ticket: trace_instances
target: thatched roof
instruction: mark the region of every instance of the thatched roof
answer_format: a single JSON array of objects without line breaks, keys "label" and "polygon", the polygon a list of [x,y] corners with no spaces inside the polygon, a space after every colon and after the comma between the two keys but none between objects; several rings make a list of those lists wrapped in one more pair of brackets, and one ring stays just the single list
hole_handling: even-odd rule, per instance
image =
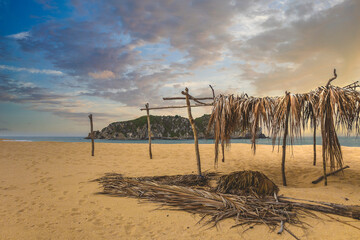
[{"label": "thatched roof", "polygon": [[301,138],[302,134],[302,130],[308,127],[313,128],[319,124],[321,129],[324,163],[324,172],[328,161],[331,170],[340,169],[343,165],[343,161],[341,147],[335,130],[340,129],[346,130],[349,134],[355,128],[358,135],[360,132],[360,93],[356,90],[357,84],[353,83],[345,87],[338,87],[329,84],[334,78],[326,85],[304,94],[294,94],[286,92],[284,96],[278,97],[249,97],[246,93],[239,96],[229,95],[220,95],[215,98],[213,107],[209,123],[209,130],[214,124],[215,138],[215,166],[217,163],[218,142],[223,142],[230,143],[230,136],[235,129],[245,130],[250,129],[252,146],[255,154],[256,146],[256,133],[260,126],[271,134],[274,146],[282,138],[288,136],[291,146],[295,138]]}]

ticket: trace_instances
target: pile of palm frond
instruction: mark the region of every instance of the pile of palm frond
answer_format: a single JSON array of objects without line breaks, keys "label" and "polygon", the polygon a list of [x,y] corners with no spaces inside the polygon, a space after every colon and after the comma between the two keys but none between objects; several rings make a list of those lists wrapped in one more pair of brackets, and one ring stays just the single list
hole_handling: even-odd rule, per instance
[{"label": "pile of palm frond", "polygon": [[295,212],[293,206],[288,203],[281,203],[277,202],[272,198],[258,198],[253,195],[245,195],[241,196],[224,194],[187,187],[161,184],[149,181],[142,181],[134,179],[117,177],[115,182],[111,176],[101,178],[100,182],[104,189],[102,194],[108,194],[113,196],[132,197],[144,199],[152,202],[161,203],[166,209],[177,210],[182,210],[196,214],[200,214],[203,218],[208,217],[205,223],[208,224],[213,223],[215,225],[220,221],[228,218],[232,218],[236,220],[236,225],[266,224],[269,226],[276,226],[282,221],[297,225],[301,223],[298,218],[298,213],[303,211]]},{"label": "pile of palm frond", "polygon": [[304,228],[304,223],[298,218],[302,216],[319,217],[311,211],[327,214],[333,214],[358,219],[360,219],[360,206],[348,206],[330,203],[310,201],[283,197],[276,198],[268,196],[261,198],[251,194],[234,195],[196,189],[188,187],[160,184],[150,181],[142,181],[132,178],[123,178],[119,175],[108,175],[97,180],[103,185],[103,192],[100,193],[114,196],[129,197],[144,199],[151,202],[160,203],[165,209],[186,211],[195,214],[201,215],[206,224],[211,224],[214,226],[223,219],[233,218],[236,222],[234,226],[265,224],[273,228],[281,224],[286,223],[299,226]]},{"label": "pile of palm frond", "polygon": [[254,194],[260,196],[273,195],[278,193],[279,189],[277,185],[273,182],[264,174],[260,172],[256,171],[240,171],[234,172],[220,177],[217,183],[216,192],[223,193],[227,193],[240,195],[249,194]]},{"label": "pile of palm frond", "polygon": [[158,176],[133,177],[123,177],[122,174],[112,173],[108,173],[103,177],[95,180],[101,183],[106,182],[108,185],[111,181],[116,184],[119,181],[123,181],[123,179],[133,180],[138,181],[148,181],[155,182],[159,184],[164,184],[180,186],[184,186],[191,187],[196,186],[205,187],[209,187],[209,181],[214,179],[213,178],[218,174],[214,173],[206,172],[201,175],[201,176],[193,174],[184,175]]}]

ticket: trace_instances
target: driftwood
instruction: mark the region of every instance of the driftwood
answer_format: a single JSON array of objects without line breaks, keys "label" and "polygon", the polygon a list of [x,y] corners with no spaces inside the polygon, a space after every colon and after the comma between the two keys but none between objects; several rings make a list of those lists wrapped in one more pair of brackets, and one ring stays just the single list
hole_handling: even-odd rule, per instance
[{"label": "driftwood", "polygon": [[94,136],[93,127],[93,123],[92,114],[91,114],[88,116],[90,120],[90,134],[92,145],[92,156],[94,156]]},{"label": "driftwood", "polygon": [[190,101],[188,92],[188,88],[185,88],[185,91],[182,91],[182,94],[186,96],[186,101],[188,113],[189,120],[193,131],[194,137],[195,148],[197,164],[198,171],[198,175],[201,176],[201,168],[200,155],[199,151],[198,140],[197,131],[195,126],[195,122],[192,116],[191,109]]},{"label": "driftwood", "polygon": [[[349,168],[349,166],[346,166],[342,168],[335,171],[331,172],[327,174],[326,173],[326,177],[331,176],[329,175],[333,175],[339,172],[344,170],[345,169]],[[322,176],[317,179],[311,182],[314,184],[317,184],[318,183],[324,179],[324,176]]]},{"label": "driftwood", "polygon": [[152,159],[152,155],[151,142],[151,129],[150,120],[149,107],[149,103],[145,104],[145,106],[147,110],[147,116],[148,130],[149,146],[149,155],[150,159]]}]

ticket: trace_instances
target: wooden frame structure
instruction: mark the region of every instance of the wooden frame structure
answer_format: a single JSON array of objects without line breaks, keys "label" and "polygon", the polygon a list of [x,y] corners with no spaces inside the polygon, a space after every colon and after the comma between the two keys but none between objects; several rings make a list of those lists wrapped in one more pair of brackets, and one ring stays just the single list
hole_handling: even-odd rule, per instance
[{"label": "wooden frame structure", "polygon": [[[191,125],[194,137],[194,143],[196,156],[197,168],[197,172],[199,176],[202,176],[200,155],[198,143],[198,137],[194,119],[193,120],[191,109],[193,107],[198,107],[213,106],[213,103],[206,103],[201,101],[206,100],[210,100],[214,101],[215,97],[215,93],[213,87],[209,85],[212,91],[213,97],[203,97],[195,98],[189,94],[189,89],[185,87],[185,91],[180,92],[186,97],[164,97],[163,100],[185,100],[186,105],[157,107],[150,108],[148,102],[144,108],[139,109],[142,111],[146,110],[147,112],[148,131],[149,145],[149,156],[152,160],[151,141],[151,133],[150,116],[149,111],[151,110],[170,109],[187,108],[188,116],[190,124]],[[191,105],[191,100],[195,102],[195,104]]]}]

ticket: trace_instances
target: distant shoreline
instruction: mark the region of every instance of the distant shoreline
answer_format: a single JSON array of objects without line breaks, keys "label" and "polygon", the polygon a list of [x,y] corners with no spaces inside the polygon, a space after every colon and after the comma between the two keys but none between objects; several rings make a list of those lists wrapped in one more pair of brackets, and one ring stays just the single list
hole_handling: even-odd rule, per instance
[{"label": "distant shoreline", "polygon": [[[86,139],[82,136],[72,137],[45,137],[13,136],[4,136],[2,139],[12,140],[11,142],[22,142],[13,140],[24,140],[28,142],[73,142],[71,143],[79,142],[88,143],[92,140]],[[147,144],[149,139],[125,140],[121,140],[95,139],[95,143],[108,143],[131,144]],[[193,144],[195,140],[191,139],[156,139],[152,138],[152,144]],[[351,136],[347,137],[345,136],[339,136],[339,140],[342,146],[351,147],[360,147],[360,137]],[[293,145],[313,145],[313,137],[309,136],[305,136],[300,139],[295,139]],[[256,138],[256,144],[261,145],[272,145],[272,138]],[[231,144],[241,143],[246,144],[251,144],[251,139],[230,139]],[[199,144],[214,144],[214,139],[199,139]],[[322,143],[321,136],[317,136],[316,142],[319,147]],[[8,142],[0,140],[0,142]]]}]

